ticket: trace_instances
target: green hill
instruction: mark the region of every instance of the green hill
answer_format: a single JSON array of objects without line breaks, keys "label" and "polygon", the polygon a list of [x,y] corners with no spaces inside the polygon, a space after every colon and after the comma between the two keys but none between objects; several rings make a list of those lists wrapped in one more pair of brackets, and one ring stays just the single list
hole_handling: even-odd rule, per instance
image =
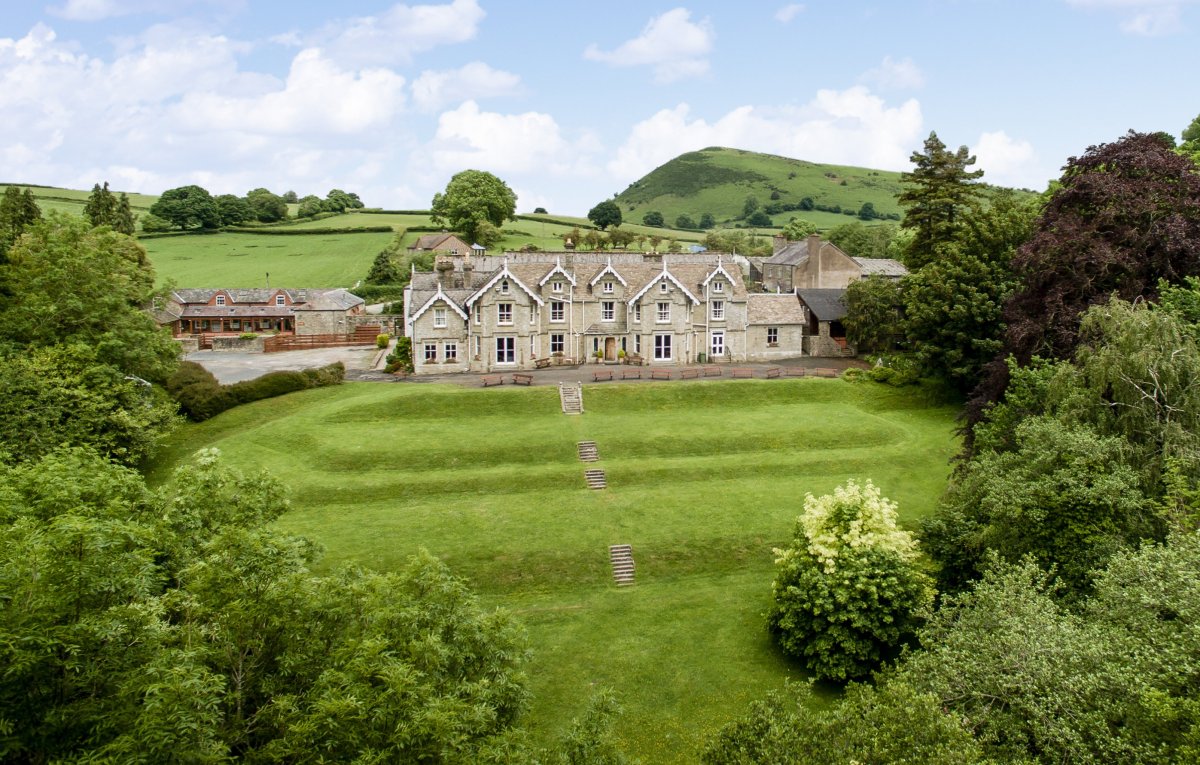
[{"label": "green hill", "polygon": [[[704,213],[712,213],[718,226],[740,223],[747,198],[754,197],[776,226],[782,226],[792,217],[803,217],[826,229],[855,219],[864,203],[871,203],[878,214],[898,221],[901,211],[895,199],[900,191],[900,173],[856,167],[819,164],[777,156],[720,147],[712,147],[680,155],[633,183],[616,197],[626,220],[639,223],[649,211],[661,211],[667,224],[672,226],[679,215],[686,214],[697,222]],[[812,201],[813,209],[800,209],[806,198]]]}]

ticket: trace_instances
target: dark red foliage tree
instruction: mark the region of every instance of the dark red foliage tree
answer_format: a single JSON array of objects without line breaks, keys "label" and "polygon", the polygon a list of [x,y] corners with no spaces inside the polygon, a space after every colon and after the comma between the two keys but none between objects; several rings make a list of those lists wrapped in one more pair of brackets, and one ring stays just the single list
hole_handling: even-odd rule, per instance
[{"label": "dark red foliage tree", "polygon": [[1161,135],[1132,132],[1114,142],[1090,147],[1083,156],[1071,158],[1030,239],[1018,250],[1012,264],[1020,285],[1008,301],[1004,313],[1007,328],[1003,350],[990,365],[968,408],[968,422],[976,423],[987,405],[1003,396],[1008,377],[1004,359],[1011,354],[1023,366],[1034,356],[1057,359],[1070,358],[1076,346],[1081,313],[1091,306],[1106,302],[1113,294],[1124,299],[1153,298],[1159,278],[1178,284],[1185,276],[1200,274],[1200,167],[1176,152]]}]

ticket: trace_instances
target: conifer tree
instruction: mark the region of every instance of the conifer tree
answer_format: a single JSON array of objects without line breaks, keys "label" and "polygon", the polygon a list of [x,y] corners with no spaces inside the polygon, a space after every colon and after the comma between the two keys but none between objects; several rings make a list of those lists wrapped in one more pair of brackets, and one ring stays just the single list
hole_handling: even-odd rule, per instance
[{"label": "conifer tree", "polygon": [[912,172],[902,174],[901,181],[906,187],[899,197],[899,203],[906,211],[901,227],[915,229],[915,234],[907,252],[906,263],[910,269],[920,268],[935,259],[939,247],[954,241],[965,216],[976,207],[978,198],[984,193],[982,187],[974,182],[983,175],[983,170],[968,170],[977,161],[964,145],[952,153],[932,131],[924,143],[924,150],[910,155],[915,168]]},{"label": "conifer tree", "polygon": [[133,214],[127,194],[123,192],[119,196],[117,208],[112,225],[113,229],[118,232],[128,235],[134,235],[137,216]]},{"label": "conifer tree", "polygon": [[29,225],[41,219],[42,215],[30,189],[26,188],[23,192],[14,186],[8,186],[0,200],[0,264],[7,262],[7,252]]},{"label": "conifer tree", "polygon": [[109,189],[109,185],[106,180],[103,185],[95,184],[84,209],[84,215],[94,227],[106,225],[115,228],[117,214],[118,202]]}]

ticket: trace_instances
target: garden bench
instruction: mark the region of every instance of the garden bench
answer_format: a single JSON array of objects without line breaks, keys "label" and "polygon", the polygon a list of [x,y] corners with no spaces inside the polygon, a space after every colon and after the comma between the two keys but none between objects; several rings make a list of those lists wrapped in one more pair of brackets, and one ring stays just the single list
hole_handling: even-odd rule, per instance
[{"label": "garden bench", "polygon": [[722,376],[722,368],[715,366],[707,366],[703,368],[704,376]]},{"label": "garden bench", "polygon": [[503,375],[486,375],[481,378],[482,386],[487,387],[491,385],[501,385],[504,383],[504,379]]},{"label": "garden bench", "polygon": [[663,370],[655,369],[650,371],[650,379],[655,380],[671,380],[671,372],[668,370]]},{"label": "garden bench", "polygon": [[772,379],[779,378],[781,373],[781,368],[776,367],[766,369],[765,375],[766,379]]},{"label": "garden bench", "polygon": [[530,386],[533,380],[532,374],[517,373],[513,375],[513,384],[518,384],[528,386]]},{"label": "garden bench", "polygon": [[551,358],[545,358],[543,359],[534,359],[535,368],[538,369],[548,368],[551,364]]},{"label": "garden bench", "polygon": [[788,377],[802,377],[806,376],[806,369],[802,367],[788,367],[784,369],[784,375]]},{"label": "garden bench", "polygon": [[593,374],[593,382],[606,381],[611,381],[613,378],[613,373],[610,371],[595,371]]},{"label": "garden bench", "polygon": [[745,368],[733,368],[731,371],[731,376],[736,379],[744,379],[753,378],[753,369]]},{"label": "garden bench", "polygon": [[635,354],[630,354],[625,357],[624,362],[625,364],[635,366],[641,366],[644,364],[644,360],[642,356]]},{"label": "garden bench", "polygon": [[641,379],[641,369],[637,370],[622,370],[621,375],[621,379]]},{"label": "garden bench", "polygon": [[701,376],[702,370],[697,368],[686,368],[681,371],[680,375],[681,379],[695,379]]},{"label": "garden bench", "polygon": [[817,368],[812,371],[816,377],[834,378],[838,377],[838,371],[831,368]]}]

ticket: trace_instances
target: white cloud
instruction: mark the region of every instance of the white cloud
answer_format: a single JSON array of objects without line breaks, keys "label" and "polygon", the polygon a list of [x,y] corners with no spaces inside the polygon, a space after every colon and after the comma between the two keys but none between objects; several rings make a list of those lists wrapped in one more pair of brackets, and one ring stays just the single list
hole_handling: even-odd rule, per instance
[{"label": "white cloud", "polygon": [[977,159],[976,167],[985,171],[983,181],[1002,186],[1012,186],[1041,189],[1051,177],[1040,164],[1033,146],[1028,141],[1016,140],[1008,136],[1004,131],[983,132],[972,150]]},{"label": "white cloud", "polygon": [[806,160],[898,170],[906,169],[911,149],[921,141],[922,114],[919,103],[912,99],[893,107],[860,85],[843,91],[820,90],[808,104],[778,108],[741,106],[711,122],[691,116],[688,104],[662,110],[635,126],[606,168],[618,182],[628,183],[678,154],[715,145],[772,153]]},{"label": "white cloud", "polygon": [[1123,32],[1140,36],[1161,36],[1183,32],[1182,10],[1184,6],[1194,4],[1198,0],[1066,0],[1069,6],[1086,9],[1097,9],[1117,11],[1121,16],[1120,27]]},{"label": "white cloud", "polygon": [[413,55],[443,45],[464,42],[475,38],[479,26],[486,14],[476,0],[453,0],[447,5],[413,5],[397,4],[377,16],[358,17],[334,22],[308,38],[307,44],[323,48],[330,57],[344,64],[363,65],[403,63],[410,61]]},{"label": "white cloud", "polygon": [[797,3],[792,3],[783,6],[776,11],[774,18],[781,23],[785,24],[789,23],[805,10],[805,5]]},{"label": "white cloud", "polygon": [[440,114],[435,138],[423,151],[429,158],[435,171],[449,175],[468,168],[484,169],[498,173],[555,172],[571,162],[570,143],[563,137],[559,125],[551,115],[537,112],[506,114],[481,111],[475,102],[467,101],[455,109]]},{"label": "white cloud", "polygon": [[244,6],[244,0],[68,0],[60,6],[49,6],[45,9],[52,15],[71,21],[99,21],[111,18],[144,13],[155,13],[160,14],[177,13],[183,8],[189,6],[215,6],[218,10],[233,11]]},{"label": "white cloud", "polygon": [[495,69],[482,62],[471,62],[457,69],[436,71],[425,70],[412,82],[412,94],[415,105],[422,111],[436,111],[451,103],[488,97],[512,96],[519,91],[520,77],[512,73]]},{"label": "white cloud", "polygon": [[860,81],[873,85],[880,89],[887,90],[910,90],[922,87],[925,81],[923,73],[911,58],[906,57],[896,61],[890,56],[885,56],[880,65],[867,71],[860,77]]},{"label": "white cloud", "polygon": [[601,51],[594,43],[584,50],[584,58],[618,67],[649,66],[653,68],[655,81],[662,84],[708,72],[709,63],[707,57],[713,47],[715,32],[708,18],[694,24],[690,19],[690,11],[684,8],[676,8],[651,19],[638,37],[628,40],[612,51]]}]

